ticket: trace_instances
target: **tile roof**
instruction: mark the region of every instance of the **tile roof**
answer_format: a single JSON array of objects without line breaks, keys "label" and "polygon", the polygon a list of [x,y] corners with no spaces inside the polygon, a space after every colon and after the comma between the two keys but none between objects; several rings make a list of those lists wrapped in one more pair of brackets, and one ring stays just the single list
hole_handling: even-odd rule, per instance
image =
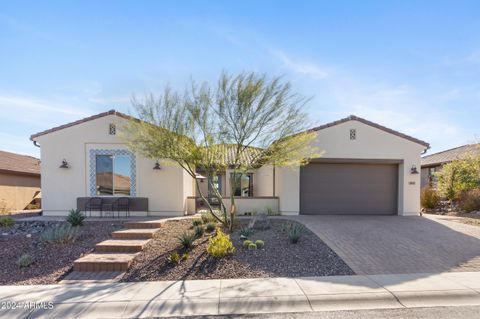
[{"label": "tile roof", "polygon": [[69,123],[56,127],[31,135],[30,140],[34,140],[37,137],[64,129],[70,127],[87,122],[93,120],[110,115],[115,115],[128,119],[133,118],[130,116],[125,114],[112,109],[112,110],[81,119],[73,122]]},{"label": "tile roof", "polygon": [[40,175],[40,160],[36,158],[29,156],[13,153],[2,151],[0,151],[0,171],[7,171],[20,173],[27,174]]},{"label": "tile roof", "polygon": [[348,116],[348,117],[332,122],[316,127],[310,130],[316,131],[320,130],[337,125],[350,121],[354,120],[362,123],[376,128],[386,132],[408,140],[424,146],[428,148],[430,147],[429,143],[402,133],[386,127],[381,125],[353,115]]},{"label": "tile roof", "polygon": [[[235,163],[235,155],[236,151],[235,149],[236,145],[230,144],[220,144],[216,145],[210,146],[210,148],[213,149],[212,154],[214,156],[221,155],[212,160],[220,166],[227,166],[232,167]],[[249,165],[259,161],[259,156],[261,155],[262,149],[254,147],[247,147],[241,154],[240,161],[240,165]]]},{"label": "tile roof", "polygon": [[421,166],[435,166],[453,161],[457,159],[460,159],[468,154],[480,155],[480,144],[468,144],[462,146],[440,152],[429,155],[423,157],[421,161]]}]

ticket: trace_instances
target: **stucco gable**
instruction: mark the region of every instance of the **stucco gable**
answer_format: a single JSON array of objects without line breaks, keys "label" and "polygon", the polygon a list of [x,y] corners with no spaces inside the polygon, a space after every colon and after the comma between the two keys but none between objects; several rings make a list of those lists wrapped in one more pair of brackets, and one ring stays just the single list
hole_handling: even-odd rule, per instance
[{"label": "stucco gable", "polygon": [[112,110],[81,119],[76,121],[59,126],[40,132],[37,133],[30,136],[30,140],[34,141],[36,138],[41,136],[62,130],[68,128],[88,122],[112,115],[118,116],[122,118],[129,119],[133,118],[132,117],[112,109]]},{"label": "stucco gable", "polygon": [[352,121],[357,121],[364,124],[375,128],[385,132],[407,140],[423,146],[427,148],[430,147],[429,143],[402,133],[386,127],[381,125],[353,115],[348,116],[348,117],[332,122],[310,129],[313,131],[318,131],[335,126]]}]

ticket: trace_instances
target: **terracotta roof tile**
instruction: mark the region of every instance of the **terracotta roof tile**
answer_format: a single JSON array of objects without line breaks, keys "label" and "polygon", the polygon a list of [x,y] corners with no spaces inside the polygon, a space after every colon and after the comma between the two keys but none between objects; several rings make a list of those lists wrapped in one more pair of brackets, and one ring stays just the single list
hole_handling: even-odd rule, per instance
[{"label": "terracotta roof tile", "polygon": [[40,175],[40,160],[36,158],[29,156],[13,153],[2,151],[0,151],[0,170],[5,171],[9,171],[14,172],[31,174]]},{"label": "terracotta roof tile", "polygon": [[480,144],[469,144],[458,147],[429,155],[423,157],[421,161],[421,166],[435,166],[453,161],[461,158],[469,154],[480,155]]}]

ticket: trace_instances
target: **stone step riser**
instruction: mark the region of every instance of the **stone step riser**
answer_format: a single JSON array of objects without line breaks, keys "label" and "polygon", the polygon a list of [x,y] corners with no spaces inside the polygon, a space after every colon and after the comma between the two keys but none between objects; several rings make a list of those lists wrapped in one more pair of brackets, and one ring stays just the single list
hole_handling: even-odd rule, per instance
[{"label": "stone step riser", "polygon": [[151,223],[133,222],[128,222],[123,225],[123,226],[128,229],[139,229],[154,228],[158,228],[162,227],[162,223]]},{"label": "stone step riser", "polygon": [[103,272],[110,271],[108,272],[117,271],[124,271],[128,270],[129,266],[130,266],[131,262],[114,262],[110,263],[100,262],[99,263],[93,262],[75,262],[74,265],[74,271],[85,272]]},{"label": "stone step riser", "polygon": [[97,245],[95,249],[95,251],[103,253],[111,252],[112,253],[134,253],[142,251],[143,247],[144,246],[130,246],[110,245]]},{"label": "stone step riser", "polygon": [[153,238],[154,234],[152,233],[112,233],[112,238],[117,239],[149,239]]}]

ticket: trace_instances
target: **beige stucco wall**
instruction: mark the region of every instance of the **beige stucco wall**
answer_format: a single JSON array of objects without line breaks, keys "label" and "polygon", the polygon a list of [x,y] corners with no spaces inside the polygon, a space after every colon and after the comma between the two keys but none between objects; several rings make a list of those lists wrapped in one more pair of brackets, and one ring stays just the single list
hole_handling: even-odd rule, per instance
[{"label": "beige stucco wall", "polygon": [[4,210],[10,212],[25,209],[28,204],[32,201],[34,197],[40,190],[40,175],[35,176],[12,173],[0,172],[0,213]]},{"label": "beige stucco wall", "polygon": [[[413,164],[420,170],[421,152],[426,148],[421,145],[354,120],[317,131],[317,138],[314,145],[324,152],[322,158],[378,159],[402,160],[399,166],[398,209],[399,215],[418,215],[420,211],[419,195],[420,191],[420,174],[411,174],[410,170]],[[299,214],[299,169],[277,168],[276,192],[280,199],[280,212],[288,214]],[[356,140],[350,140],[350,129],[356,129]]]},{"label": "beige stucco wall", "polygon": [[[109,123],[116,123],[118,130],[125,119],[114,115],[110,115],[44,135],[35,139],[41,145],[42,203],[44,215],[64,215],[69,210],[76,207],[76,197],[90,196],[89,189],[89,150],[94,148],[103,149],[126,149],[125,145],[117,135],[108,135]],[[184,175],[182,168],[161,161],[162,170],[152,170],[156,160],[148,159],[136,154],[136,197],[149,197],[149,215],[182,215],[186,209],[185,194],[192,194],[192,181]],[[71,166],[67,169],[59,169],[62,159],[66,159]]]},{"label": "beige stucco wall", "polygon": [[[277,212],[279,208],[279,202],[278,198],[245,198],[235,197],[235,204],[237,208],[237,214],[242,215],[246,212],[251,212],[255,211],[259,213],[262,212],[266,212],[268,207],[274,211]],[[195,211],[195,198],[187,198],[188,213],[192,215]],[[230,209],[230,198],[225,198],[224,201],[228,212]]]}]

